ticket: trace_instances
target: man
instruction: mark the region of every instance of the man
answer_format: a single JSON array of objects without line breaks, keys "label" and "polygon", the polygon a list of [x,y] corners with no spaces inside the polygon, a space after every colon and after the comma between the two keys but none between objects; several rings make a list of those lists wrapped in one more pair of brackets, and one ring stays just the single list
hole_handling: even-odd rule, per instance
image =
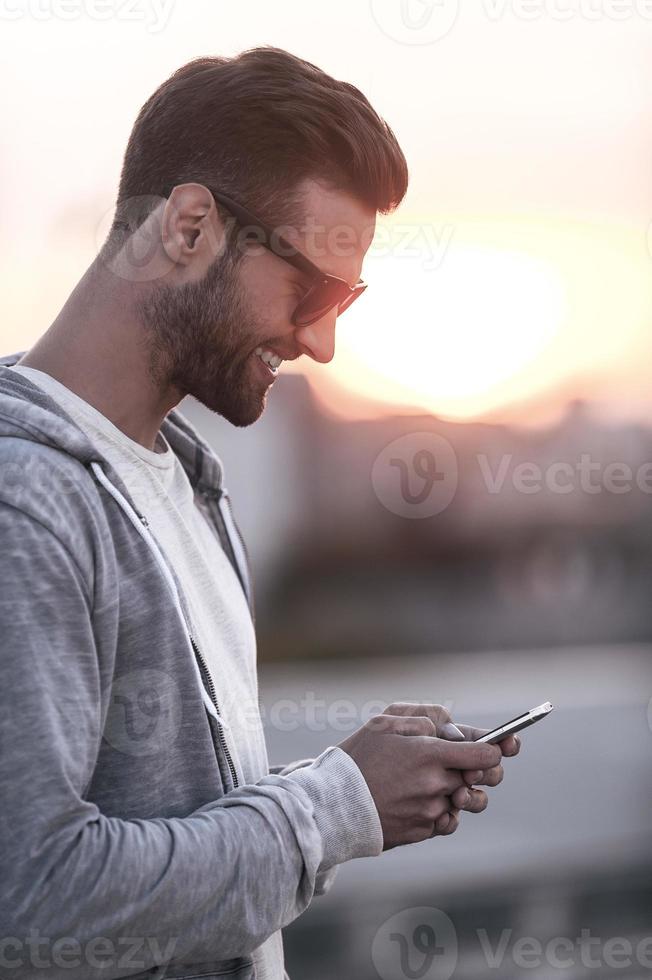
[{"label": "man", "polygon": [[[0,776],[4,790],[0,850],[3,973],[19,978],[218,977],[278,980],[284,976],[281,930],[327,888],[340,862],[457,829],[459,810],[483,811],[487,795],[476,787],[501,782],[500,747],[470,744],[477,732],[455,727],[440,706],[397,704],[315,759],[270,770],[257,705],[253,603],[246,553],[231,513],[219,459],[174,407],[189,393],[239,427],[258,419],[281,361],[305,355],[326,364],[333,357],[336,316],[365,288],[359,279],[378,213],[395,209],[407,190],[407,166],[394,136],[359,91],[282,50],[262,47],[233,58],[203,58],[181,68],[150,97],[137,118],[125,154],[114,222],[106,242],[48,330],[27,354],[4,357],[0,371],[0,525],[2,537],[2,692]],[[503,742],[501,754],[516,754],[517,739]]]}]

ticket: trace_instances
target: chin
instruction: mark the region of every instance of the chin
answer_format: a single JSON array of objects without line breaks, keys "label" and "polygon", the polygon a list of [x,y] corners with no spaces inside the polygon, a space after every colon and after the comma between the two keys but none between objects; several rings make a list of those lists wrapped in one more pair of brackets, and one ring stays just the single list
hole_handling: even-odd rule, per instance
[{"label": "chin", "polygon": [[258,399],[251,397],[236,404],[232,403],[225,405],[223,401],[218,399],[195,396],[206,408],[222,417],[236,427],[248,427],[257,421],[262,415],[266,407],[266,393],[262,398]]},{"label": "chin", "polygon": [[224,418],[234,426],[243,428],[251,425],[257,421],[262,415],[266,406],[264,405],[255,413],[250,413],[247,415],[243,414],[234,416],[230,416],[224,415]]}]

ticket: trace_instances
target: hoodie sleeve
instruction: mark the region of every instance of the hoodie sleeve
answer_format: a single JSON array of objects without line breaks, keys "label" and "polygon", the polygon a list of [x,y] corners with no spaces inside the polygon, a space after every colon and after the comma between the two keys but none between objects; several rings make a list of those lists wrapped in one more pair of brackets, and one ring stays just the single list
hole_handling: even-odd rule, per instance
[{"label": "hoodie sleeve", "polygon": [[[120,965],[124,937],[147,937],[139,953],[141,970],[155,966],[172,944],[175,961],[198,962],[248,955],[277,930],[295,919],[311,902],[320,874],[350,858],[378,854],[382,849],[382,830],[369,790],[354,761],[338,747],[330,747],[315,760],[284,775],[270,774],[254,785],[239,788],[183,818],[122,819],[104,815],[86,796],[102,735],[102,681],[92,626],[93,594],[88,571],[52,527],[6,501],[0,501],[0,629],[1,643],[0,780],[4,796],[0,814],[0,926],[13,945],[3,951],[15,980],[34,976],[32,936],[41,937],[36,954],[50,966],[37,971],[43,980],[117,978],[138,972],[132,963]],[[78,954],[93,942],[105,943],[94,962]],[[66,937],[70,944],[55,955],[55,937]],[[107,947],[114,953],[107,963]]]},{"label": "hoodie sleeve", "polygon": [[[318,872],[315,885],[314,895],[318,897],[325,895],[329,892],[337,875],[339,865],[335,864],[332,868]],[[308,758],[283,765],[271,766],[270,773],[282,776],[289,776],[298,769],[312,766],[315,760]],[[370,826],[374,825],[377,819],[377,811],[365,784],[357,792],[354,790],[353,796],[359,796],[363,807],[369,807],[368,818]],[[360,778],[364,783],[364,778],[360,772]]]},{"label": "hoodie sleeve", "polygon": [[297,769],[311,765],[314,761],[314,758],[306,758],[282,765],[270,766],[269,770],[271,774],[281,775],[285,776]]}]

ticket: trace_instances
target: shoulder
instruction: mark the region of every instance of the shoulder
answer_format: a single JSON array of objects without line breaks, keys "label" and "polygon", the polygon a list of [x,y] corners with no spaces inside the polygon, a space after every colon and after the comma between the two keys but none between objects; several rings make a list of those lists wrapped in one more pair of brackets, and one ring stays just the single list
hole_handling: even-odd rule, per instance
[{"label": "shoulder", "polygon": [[12,436],[0,436],[0,502],[41,524],[70,548],[91,535],[101,503],[96,483],[89,469],[83,462],[56,446]]}]

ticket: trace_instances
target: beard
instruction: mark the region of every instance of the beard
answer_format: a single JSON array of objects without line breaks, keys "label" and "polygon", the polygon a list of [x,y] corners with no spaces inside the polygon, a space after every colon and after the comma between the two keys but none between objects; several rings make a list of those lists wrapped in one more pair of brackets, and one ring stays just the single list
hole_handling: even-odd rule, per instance
[{"label": "beard", "polygon": [[237,427],[249,426],[259,418],[265,407],[267,389],[252,370],[251,356],[256,346],[255,339],[261,328],[245,301],[237,273],[238,261],[228,252],[213,262],[203,279],[178,286],[161,285],[136,303],[136,312],[144,326],[150,374],[156,385],[162,390],[172,387],[181,392],[181,397],[190,394],[209,409],[219,414]]}]

